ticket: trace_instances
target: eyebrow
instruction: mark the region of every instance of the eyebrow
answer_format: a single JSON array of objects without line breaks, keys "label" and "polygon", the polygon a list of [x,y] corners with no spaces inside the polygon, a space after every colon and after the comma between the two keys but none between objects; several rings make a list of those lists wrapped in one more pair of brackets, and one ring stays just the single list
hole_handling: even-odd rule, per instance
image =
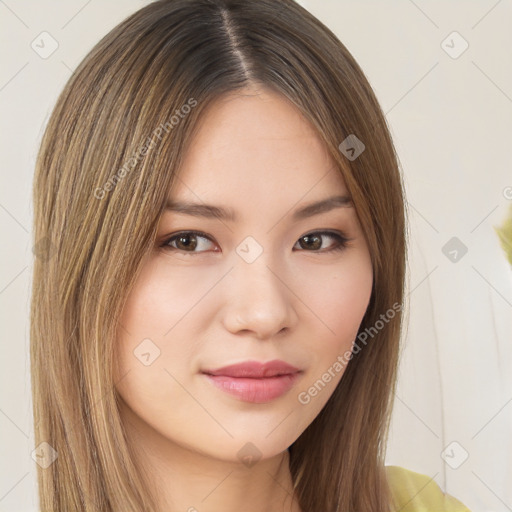
[{"label": "eyebrow", "polygon": [[[206,204],[177,202],[168,201],[164,210],[197,217],[212,218],[234,222],[237,220],[237,215],[232,209]],[[330,211],[336,208],[347,207],[354,207],[350,197],[345,195],[331,197],[315,202],[306,205],[295,211],[292,216],[292,220],[297,221]]]}]

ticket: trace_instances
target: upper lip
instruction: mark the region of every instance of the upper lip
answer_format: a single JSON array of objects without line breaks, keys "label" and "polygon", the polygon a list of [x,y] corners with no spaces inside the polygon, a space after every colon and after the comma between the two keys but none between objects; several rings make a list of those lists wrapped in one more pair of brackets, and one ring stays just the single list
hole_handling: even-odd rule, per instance
[{"label": "upper lip", "polygon": [[242,363],[225,366],[221,368],[210,370],[202,370],[202,372],[211,375],[219,375],[233,377],[260,378],[270,377],[295,373],[300,371],[299,369],[281,360],[275,360],[263,363],[256,361],[247,361]]}]

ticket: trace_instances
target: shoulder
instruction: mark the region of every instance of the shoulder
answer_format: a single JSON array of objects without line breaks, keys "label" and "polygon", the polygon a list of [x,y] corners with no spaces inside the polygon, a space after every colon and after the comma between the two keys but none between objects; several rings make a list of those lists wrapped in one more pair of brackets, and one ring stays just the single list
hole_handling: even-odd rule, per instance
[{"label": "shoulder", "polygon": [[425,475],[408,470],[398,466],[385,466],[386,476],[389,483],[393,499],[397,508],[401,512],[471,512],[468,508],[455,498],[449,495],[444,493],[433,479]]}]

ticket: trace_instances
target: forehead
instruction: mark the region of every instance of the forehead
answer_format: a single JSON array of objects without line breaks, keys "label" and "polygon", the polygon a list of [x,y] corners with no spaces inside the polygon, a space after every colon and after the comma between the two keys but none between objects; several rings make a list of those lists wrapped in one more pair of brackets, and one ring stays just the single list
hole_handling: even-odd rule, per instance
[{"label": "forehead", "polygon": [[288,204],[298,203],[302,197],[306,201],[334,194],[347,194],[343,179],[324,143],[310,124],[287,98],[267,89],[246,89],[224,96],[214,101],[204,112],[183,160],[179,173],[180,178],[170,195],[171,200],[209,200],[228,203],[239,203],[240,208],[248,207],[247,200],[262,207],[269,206],[277,201]]}]

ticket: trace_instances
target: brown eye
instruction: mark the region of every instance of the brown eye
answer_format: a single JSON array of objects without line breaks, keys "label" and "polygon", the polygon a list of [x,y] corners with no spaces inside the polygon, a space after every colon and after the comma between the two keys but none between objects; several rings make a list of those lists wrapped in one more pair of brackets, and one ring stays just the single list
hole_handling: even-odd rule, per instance
[{"label": "brown eye", "polygon": [[176,244],[177,248],[181,250],[192,251],[197,247],[197,237],[192,234],[184,234],[176,238]]},{"label": "brown eye", "polygon": [[191,254],[204,252],[208,251],[208,244],[212,242],[209,237],[201,233],[190,231],[175,234],[166,240],[162,246],[164,248],[173,251],[179,251],[191,253]]},{"label": "brown eye", "polygon": [[[312,252],[320,252],[324,253],[336,250],[342,250],[347,246],[347,242],[352,240],[339,233],[326,231],[327,232],[319,232],[309,233],[299,238],[298,243],[302,249]],[[320,250],[325,239],[330,239],[336,241],[331,246],[324,250]]]},{"label": "brown eye", "polygon": [[306,235],[299,239],[299,242],[302,248],[305,249],[317,250],[321,248],[322,244],[322,237],[317,235]]}]

